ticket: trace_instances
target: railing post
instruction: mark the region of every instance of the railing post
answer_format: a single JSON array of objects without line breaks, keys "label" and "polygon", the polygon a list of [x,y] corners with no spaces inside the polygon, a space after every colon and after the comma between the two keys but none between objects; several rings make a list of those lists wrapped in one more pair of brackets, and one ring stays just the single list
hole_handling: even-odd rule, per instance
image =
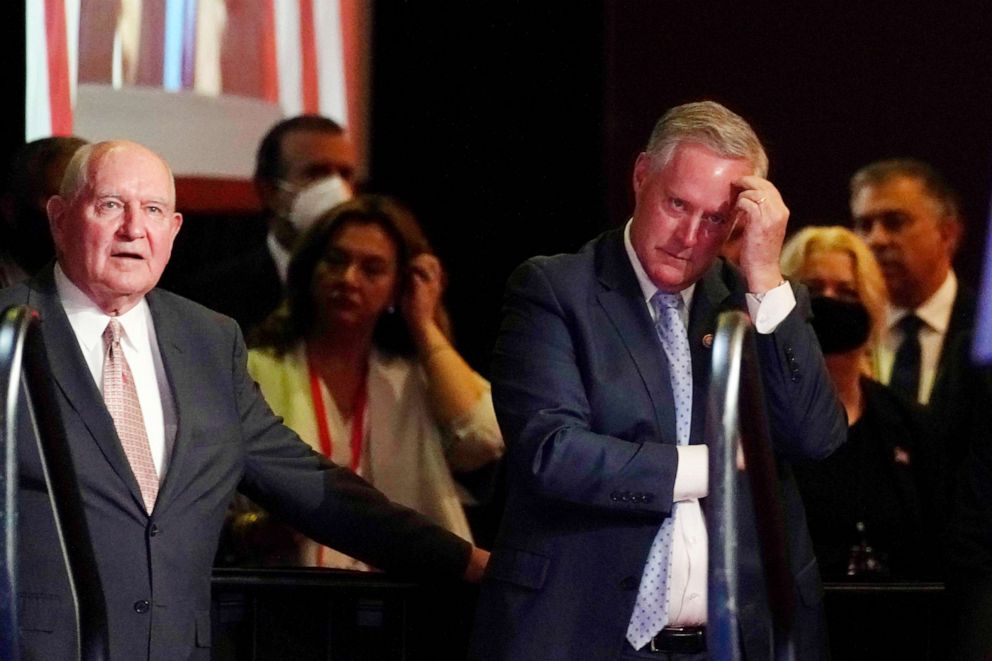
[{"label": "railing post", "polygon": [[741,652],[738,624],[739,607],[737,558],[740,550],[737,545],[738,533],[737,505],[738,453],[743,460],[751,491],[773,628],[774,658],[783,661],[794,659],[792,635],[794,604],[793,582],[788,563],[782,507],[777,494],[777,481],[752,326],[748,317],[738,310],[720,314],[712,348],[712,370],[707,410],[706,436],[710,454],[708,512],[709,544],[709,585],[707,642],[710,658],[722,660],[739,660]]},{"label": "railing post", "polygon": [[0,516],[0,561],[2,565],[0,573],[0,659],[19,660],[17,602],[18,597],[17,578],[17,504],[18,486],[17,423],[17,405],[20,385],[21,359],[20,344],[23,340],[23,333],[18,334],[18,327],[12,324],[0,323],[0,395],[3,399],[0,403],[0,446],[2,450],[3,470],[0,476],[0,495],[2,508]]},{"label": "railing post", "polygon": [[[56,527],[69,579],[69,587],[75,609],[79,655],[84,661],[104,661],[109,659],[109,639],[106,618],[106,605],[69,444],[62,420],[42,335],[39,314],[26,306],[6,308],[0,318],[0,385],[4,386],[0,411],[4,417],[2,429],[7,449],[14,444],[19,425],[29,424],[37,442],[39,457],[55,518]],[[20,407],[22,373],[24,378],[26,407]],[[16,610],[16,591],[10,594],[8,603],[12,611]],[[16,647],[18,637],[15,627],[12,637],[3,636]],[[20,412],[27,409],[28,420],[19,420]],[[12,619],[16,628],[16,612]],[[16,571],[16,559],[11,565]]]}]

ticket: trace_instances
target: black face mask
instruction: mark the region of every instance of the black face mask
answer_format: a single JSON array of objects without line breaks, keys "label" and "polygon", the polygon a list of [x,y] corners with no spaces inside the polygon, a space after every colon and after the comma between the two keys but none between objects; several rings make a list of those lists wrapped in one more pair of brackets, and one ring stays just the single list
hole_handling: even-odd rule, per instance
[{"label": "black face mask", "polygon": [[810,301],[813,314],[812,324],[824,354],[843,353],[857,348],[865,344],[869,336],[870,328],[870,321],[867,309],[860,301],[852,301],[823,296],[813,296]]}]

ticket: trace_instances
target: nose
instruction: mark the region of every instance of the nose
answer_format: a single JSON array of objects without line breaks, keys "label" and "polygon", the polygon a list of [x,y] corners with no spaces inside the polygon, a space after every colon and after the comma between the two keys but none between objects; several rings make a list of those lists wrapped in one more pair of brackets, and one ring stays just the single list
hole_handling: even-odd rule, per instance
[{"label": "nose", "polygon": [[871,247],[875,247],[888,244],[890,238],[889,234],[885,229],[883,223],[878,221],[874,221],[866,228],[862,229],[862,234],[867,244]]},{"label": "nose", "polygon": [[146,227],[144,217],[141,209],[139,205],[126,204],[121,215],[122,220],[118,231],[121,236],[129,240],[139,239],[144,236]]},{"label": "nose", "polygon": [[691,247],[696,244],[702,220],[701,214],[697,214],[687,218],[678,224],[677,232],[677,236],[681,243],[686,247]]},{"label": "nose", "polygon": [[359,278],[359,268],[357,263],[353,259],[346,264],[341,273],[341,279],[348,284],[354,286],[358,284]]}]

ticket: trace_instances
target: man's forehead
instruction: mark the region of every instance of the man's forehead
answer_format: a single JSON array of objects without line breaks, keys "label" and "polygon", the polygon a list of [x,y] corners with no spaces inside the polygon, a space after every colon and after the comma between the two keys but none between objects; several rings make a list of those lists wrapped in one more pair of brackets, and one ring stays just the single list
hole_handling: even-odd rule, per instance
[{"label": "man's forehead", "polygon": [[126,158],[120,160],[110,157],[110,159],[102,158],[91,163],[89,175],[82,192],[90,197],[99,198],[111,197],[138,198],[142,201],[156,202],[172,206],[174,199],[172,181],[169,172],[165,165],[158,159],[141,159],[133,160]]},{"label": "man's forehead", "polygon": [[905,207],[923,204],[937,204],[937,200],[930,193],[919,178],[906,175],[897,175],[879,182],[867,184],[857,191],[853,198],[854,205],[873,206]]}]

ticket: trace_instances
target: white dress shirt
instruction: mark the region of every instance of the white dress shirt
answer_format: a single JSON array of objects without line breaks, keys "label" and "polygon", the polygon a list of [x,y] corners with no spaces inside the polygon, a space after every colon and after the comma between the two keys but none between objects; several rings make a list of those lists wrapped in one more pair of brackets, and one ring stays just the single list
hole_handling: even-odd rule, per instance
[{"label": "white dress shirt", "polygon": [[924,323],[920,326],[919,335],[921,350],[920,379],[917,399],[922,404],[926,404],[929,400],[936,376],[941,352],[947,333],[954,302],[958,292],[958,282],[953,271],[949,271],[944,281],[934,294],[921,305],[914,310],[889,306],[886,313],[886,331],[874,353],[874,365],[877,378],[883,383],[889,384],[896,352],[905,337],[898,325],[902,318],[913,311]]},{"label": "white dress shirt", "polygon": [[[673,536],[668,598],[669,626],[692,626],[705,624],[707,617],[708,534],[699,499],[708,495],[708,449],[706,445],[677,446],[678,463],[673,492]],[[795,306],[796,302],[791,287],[784,283],[758,297],[749,293],[746,297],[749,313],[759,333],[770,334]],[[649,278],[634,250],[630,238],[630,220],[624,230],[624,241],[627,254],[639,282],[647,308],[653,319],[657,322],[656,312],[650,301],[659,289]],[[680,293],[685,304],[680,312],[684,323],[688,326],[688,316],[696,285],[694,283]]]},{"label": "white dress shirt", "polygon": [[[165,372],[149,307],[143,298],[135,307],[117,318],[123,329],[121,346],[133,376],[150,446],[151,453],[160,483],[164,477],[175,440],[177,429],[177,415],[171,390]],[[105,354],[102,336],[111,318],[66,276],[60,266],[56,263],[54,275],[58,294],[82,353],[98,389],[103,390],[103,369]]]}]

